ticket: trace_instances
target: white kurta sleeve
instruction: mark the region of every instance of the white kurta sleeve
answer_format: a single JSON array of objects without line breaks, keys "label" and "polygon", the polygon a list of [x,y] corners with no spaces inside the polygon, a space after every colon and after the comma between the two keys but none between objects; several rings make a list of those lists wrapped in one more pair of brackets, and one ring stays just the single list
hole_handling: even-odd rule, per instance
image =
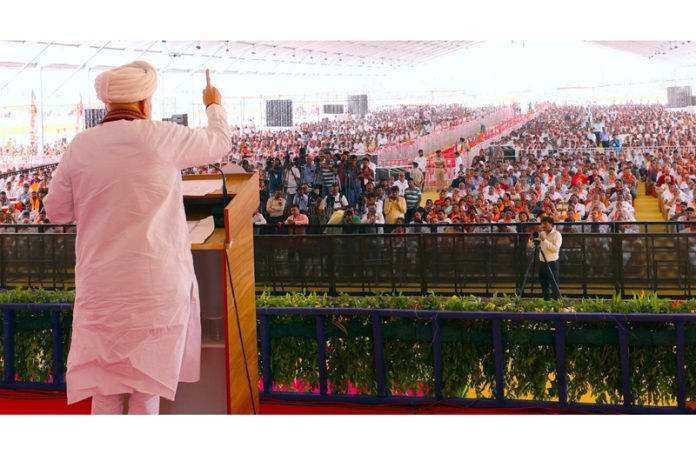
[{"label": "white kurta sleeve", "polygon": [[204,128],[189,128],[172,123],[168,123],[169,131],[161,138],[163,147],[174,155],[166,158],[174,161],[179,168],[185,168],[203,165],[218,161],[226,155],[231,150],[231,140],[226,111],[221,105],[213,104],[206,109],[208,120],[208,126]]},{"label": "white kurta sleeve", "polygon": [[68,158],[70,153],[68,149],[53,174],[50,184],[48,193],[44,201],[44,208],[48,218],[52,223],[59,224],[70,224],[76,221],[75,218],[73,198],[73,191],[70,176]]}]

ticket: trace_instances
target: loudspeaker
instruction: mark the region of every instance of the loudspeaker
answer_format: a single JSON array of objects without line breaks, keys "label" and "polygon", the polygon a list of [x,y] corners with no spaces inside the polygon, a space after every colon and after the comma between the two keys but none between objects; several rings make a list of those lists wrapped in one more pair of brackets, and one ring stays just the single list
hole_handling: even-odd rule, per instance
[{"label": "loudspeaker", "polygon": [[367,95],[352,95],[348,97],[347,103],[348,107],[348,113],[363,118],[367,115],[368,109],[368,99]]},{"label": "loudspeaker", "polygon": [[343,114],[344,112],[344,105],[342,104],[327,104],[323,105],[323,113],[326,114]]},{"label": "loudspeaker", "polygon": [[266,127],[293,127],[293,115],[292,100],[266,100]]},{"label": "loudspeaker", "polygon": [[686,107],[690,105],[692,100],[692,91],[690,86],[682,86],[678,87],[667,87],[668,95],[668,108],[679,108]]},{"label": "loudspeaker", "polygon": [[106,114],[106,109],[85,109],[84,116],[85,114],[85,129],[87,129],[98,125]]}]

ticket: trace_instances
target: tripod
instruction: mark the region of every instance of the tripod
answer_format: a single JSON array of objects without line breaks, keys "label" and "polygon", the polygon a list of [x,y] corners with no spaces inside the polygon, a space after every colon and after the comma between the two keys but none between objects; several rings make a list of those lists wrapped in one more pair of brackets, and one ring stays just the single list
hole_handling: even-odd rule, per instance
[{"label": "tripod", "polygon": [[540,246],[541,241],[536,237],[534,240],[534,250],[524,273],[522,281],[518,291],[518,297],[523,297],[525,287],[526,287],[530,271],[534,268],[539,256],[540,253],[544,260],[543,262],[547,269],[553,285],[558,292],[559,297],[561,297],[560,287],[548,263],[546,256]]}]

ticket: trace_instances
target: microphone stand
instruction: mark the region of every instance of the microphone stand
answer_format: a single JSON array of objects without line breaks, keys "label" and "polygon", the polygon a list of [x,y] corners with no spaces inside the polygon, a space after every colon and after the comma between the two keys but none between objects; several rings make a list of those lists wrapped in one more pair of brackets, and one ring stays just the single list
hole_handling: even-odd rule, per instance
[{"label": "microphone stand", "polygon": [[224,173],[220,167],[216,164],[210,164],[210,166],[217,170],[222,176],[222,185],[223,201],[221,205],[212,209],[211,213],[214,219],[214,226],[217,228],[224,227],[224,210],[229,202],[229,198],[226,183],[226,177]]}]

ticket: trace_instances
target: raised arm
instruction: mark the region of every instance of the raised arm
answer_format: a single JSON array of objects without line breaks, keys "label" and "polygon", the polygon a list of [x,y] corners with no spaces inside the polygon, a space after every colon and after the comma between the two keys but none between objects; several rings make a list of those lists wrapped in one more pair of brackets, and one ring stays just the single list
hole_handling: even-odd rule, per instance
[{"label": "raised arm", "polygon": [[227,114],[221,103],[222,99],[219,90],[210,84],[210,76],[208,70],[206,70],[207,85],[203,91],[203,102],[206,107],[206,113],[208,120],[208,126],[204,128],[190,128],[171,123],[165,123],[163,127],[168,128],[167,134],[163,135],[161,146],[172,154],[171,158],[179,168],[198,166],[221,160],[231,150],[231,140],[227,118]]}]

